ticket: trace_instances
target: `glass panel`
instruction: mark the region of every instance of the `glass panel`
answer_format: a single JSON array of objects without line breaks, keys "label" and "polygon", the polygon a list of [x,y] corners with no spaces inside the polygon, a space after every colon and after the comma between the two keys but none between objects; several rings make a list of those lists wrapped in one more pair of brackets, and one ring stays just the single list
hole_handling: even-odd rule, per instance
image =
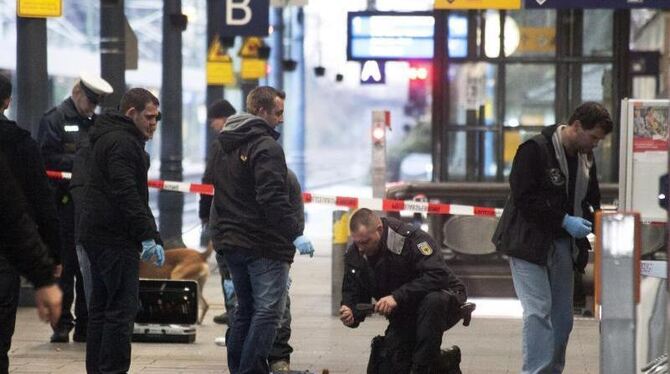
[{"label": "glass panel", "polygon": [[612,73],[611,64],[586,64],[582,66],[582,101],[594,101],[606,103],[610,101],[612,96]]},{"label": "glass panel", "polygon": [[583,37],[583,56],[612,56],[613,18],[613,11],[602,9],[588,9],[584,11],[583,35],[588,37]]},{"label": "glass panel", "polygon": [[526,10],[522,11],[511,11],[507,13],[507,21],[513,26],[507,26],[513,29],[516,28],[519,37],[518,46],[510,55],[515,57],[532,56],[553,56],[556,52],[556,45],[555,41],[556,33],[556,12],[552,10]]},{"label": "glass panel", "polygon": [[506,83],[505,118],[504,125],[509,127],[524,126],[545,126],[555,123],[555,66],[546,64],[509,64],[506,68]]},{"label": "glass panel", "polygon": [[463,12],[450,13],[448,20],[448,38],[447,55],[451,57],[467,57],[467,47],[468,25],[467,14]]},{"label": "glass panel", "polygon": [[450,106],[448,123],[452,124],[465,125],[467,110],[474,110],[479,111],[480,106],[484,106],[485,115],[482,124],[489,124],[494,123],[496,102],[495,99],[495,87],[497,75],[497,66],[492,64],[484,63],[468,63],[464,64],[453,64],[449,66],[448,76],[449,84],[449,102]]}]

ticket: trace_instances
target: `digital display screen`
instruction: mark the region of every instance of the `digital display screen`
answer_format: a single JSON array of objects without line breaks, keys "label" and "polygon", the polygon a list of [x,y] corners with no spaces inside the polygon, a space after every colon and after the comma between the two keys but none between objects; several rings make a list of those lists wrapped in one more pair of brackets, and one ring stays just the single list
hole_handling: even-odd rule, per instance
[{"label": "digital display screen", "polygon": [[197,321],[198,303],[198,284],[194,281],[153,280],[141,279],[140,283],[138,311],[135,322],[140,323],[163,324],[193,324]]}]

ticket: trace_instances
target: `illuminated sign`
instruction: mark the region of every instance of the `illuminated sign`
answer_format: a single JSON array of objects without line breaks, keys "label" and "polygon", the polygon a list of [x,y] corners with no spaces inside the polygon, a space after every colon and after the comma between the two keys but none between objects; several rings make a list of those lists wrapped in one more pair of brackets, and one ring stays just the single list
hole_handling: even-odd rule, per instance
[{"label": "illuminated sign", "polygon": [[433,48],[434,20],[432,12],[348,12],[348,33],[347,54],[348,60],[358,61],[379,60],[430,60],[433,56]]},{"label": "illuminated sign", "polygon": [[372,60],[362,63],[360,79],[360,84],[385,84],[385,63]]}]

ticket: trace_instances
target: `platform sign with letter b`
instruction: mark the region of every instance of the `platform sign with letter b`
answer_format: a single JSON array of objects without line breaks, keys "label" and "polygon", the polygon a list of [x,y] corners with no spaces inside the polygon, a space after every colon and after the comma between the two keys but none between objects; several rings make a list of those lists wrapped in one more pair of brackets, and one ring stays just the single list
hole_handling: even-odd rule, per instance
[{"label": "platform sign with letter b", "polygon": [[218,20],[218,32],[221,37],[248,36],[267,36],[269,33],[269,0],[222,0],[224,4],[224,16],[222,20]]}]

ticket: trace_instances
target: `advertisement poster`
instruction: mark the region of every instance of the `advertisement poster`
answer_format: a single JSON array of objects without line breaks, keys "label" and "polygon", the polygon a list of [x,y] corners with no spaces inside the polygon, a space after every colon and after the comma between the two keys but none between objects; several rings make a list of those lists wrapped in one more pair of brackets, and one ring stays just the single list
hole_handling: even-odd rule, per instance
[{"label": "advertisement poster", "polygon": [[641,102],[633,103],[633,152],[636,153],[655,151],[667,152],[668,148],[668,127],[669,109],[667,105]]}]

